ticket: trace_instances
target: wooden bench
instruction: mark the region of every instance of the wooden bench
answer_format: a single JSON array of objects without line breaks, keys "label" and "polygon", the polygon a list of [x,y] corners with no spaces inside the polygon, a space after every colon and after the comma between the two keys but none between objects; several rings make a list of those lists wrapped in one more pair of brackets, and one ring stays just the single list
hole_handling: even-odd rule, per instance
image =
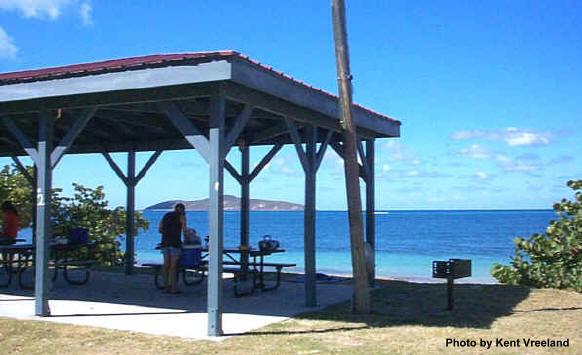
[{"label": "wooden bench", "polygon": [[[182,273],[182,281],[187,286],[198,284],[202,282],[208,270],[208,264],[204,263],[195,268],[190,268],[182,266],[178,266],[178,273]],[[252,294],[254,293],[256,282],[256,276],[253,280],[253,285],[249,291],[241,291],[240,286],[242,279],[243,271],[240,267],[228,266],[223,268],[223,272],[228,273],[232,273],[234,276],[234,291],[235,297],[240,297]],[[154,269],[154,284],[156,288],[160,289],[164,288],[160,280],[163,264],[159,263],[145,263],[140,266]],[[247,272],[251,274],[255,274],[258,272],[250,268]]]},{"label": "wooden bench", "polygon": [[[251,262],[247,264],[248,268],[245,270],[240,263],[232,261],[224,261],[222,269],[223,273],[228,273],[233,274],[233,286],[235,298],[254,294],[255,289],[260,289],[263,291],[269,291],[277,289],[280,286],[282,270],[287,267],[295,267],[297,264],[287,263],[262,263],[263,268],[275,268],[276,279],[274,285],[268,287],[264,283],[263,274],[260,269],[262,264]],[[190,286],[202,282],[208,270],[208,264],[205,262],[194,268],[191,268],[182,266],[178,266],[178,273],[182,273],[182,279],[185,285]],[[159,263],[143,263],[142,267],[152,268],[154,271],[154,284],[156,288],[160,289],[164,288],[160,281],[163,264]],[[252,275],[252,287],[248,290],[241,290],[243,282],[248,274]]]},{"label": "wooden bench", "polygon": [[[264,275],[264,270],[260,270],[261,266],[261,263],[248,262],[248,272],[252,272],[259,275],[259,279],[257,284],[255,277],[254,284],[254,288],[259,288],[263,291],[267,291],[276,290],[280,286],[282,270],[287,267],[295,267],[297,264],[287,263],[262,263],[262,268],[275,268],[276,272],[276,277],[275,284],[271,286],[265,286],[263,277]],[[233,262],[223,262],[223,265],[227,265],[229,266],[234,265],[242,267],[241,263]],[[240,274],[244,276],[244,271],[240,269]]]},{"label": "wooden bench", "polygon": [[[89,281],[90,277],[90,270],[93,265],[98,262],[95,260],[67,260],[58,262],[53,264],[54,270],[52,279],[54,282],[57,278],[59,269],[63,270],[63,275],[66,282],[72,285],[84,285]],[[80,280],[76,280],[72,279],[69,275],[69,270],[80,270],[84,271],[84,277]]]},{"label": "wooden bench", "polygon": [[[233,274],[233,289],[235,297],[241,297],[250,295],[254,294],[256,288],[257,282],[257,275],[259,274],[258,270],[252,269],[244,270],[237,264],[233,262],[224,262],[223,264],[222,273],[228,273]],[[241,284],[245,281],[248,274],[253,275],[252,286],[247,290],[242,290]],[[203,266],[205,271],[209,271],[207,265]],[[224,265],[227,265],[226,268]]]},{"label": "wooden bench", "polygon": [[[201,283],[205,276],[205,272],[204,263],[197,267],[189,267],[178,265],[178,269],[177,272],[182,274],[182,280],[185,285],[189,286]],[[154,284],[156,288],[161,289],[165,288],[160,281],[161,271],[162,273],[163,264],[159,263],[145,263],[140,266],[150,268],[154,269]]]},{"label": "wooden bench", "polygon": [[[90,270],[97,261],[95,260],[65,260],[67,261],[51,262],[48,267],[52,270],[52,282],[56,281],[58,274],[58,270],[63,270],[63,276],[66,282],[71,285],[84,285],[88,283],[90,279]],[[18,276],[18,284],[23,289],[29,290],[34,289],[34,281],[35,273],[33,261],[29,261],[27,264],[20,264],[17,272]],[[24,274],[29,268],[32,275],[32,285],[27,284],[24,279]],[[73,278],[70,274],[73,270],[83,272],[83,276],[78,280]]]}]

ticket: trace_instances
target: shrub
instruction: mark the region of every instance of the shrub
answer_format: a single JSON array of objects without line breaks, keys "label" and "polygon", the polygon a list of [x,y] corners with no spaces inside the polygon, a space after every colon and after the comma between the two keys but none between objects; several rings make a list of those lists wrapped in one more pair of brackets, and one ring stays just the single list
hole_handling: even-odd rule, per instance
[{"label": "shrub", "polygon": [[567,185],[576,193],[573,200],[563,199],[558,203],[554,204],[553,208],[559,218],[550,222],[545,233],[532,235],[529,239],[519,238],[514,239],[515,249],[515,254],[510,265],[494,264],[491,274],[502,283],[527,285],[544,288],[570,288],[582,293],[582,180],[568,181]]},{"label": "shrub", "polygon": [[[105,265],[120,264],[123,260],[123,255],[120,250],[119,237],[126,233],[126,210],[121,207],[111,209],[105,195],[103,186],[99,186],[94,189],[85,187],[73,182],[74,193],[72,197],[62,196],[62,189],[53,189],[51,205],[52,235],[68,235],[73,228],[85,228],[89,230],[90,239],[96,243],[95,247],[90,249],[89,257]],[[33,198],[31,184],[17,169],[6,166],[0,172],[0,202],[9,199],[16,205],[19,212],[21,228],[31,227],[32,218]],[[143,217],[141,213],[137,212],[135,218],[135,227],[134,236],[141,229],[148,229],[148,222]],[[29,166],[28,170],[32,173],[32,168]]]}]

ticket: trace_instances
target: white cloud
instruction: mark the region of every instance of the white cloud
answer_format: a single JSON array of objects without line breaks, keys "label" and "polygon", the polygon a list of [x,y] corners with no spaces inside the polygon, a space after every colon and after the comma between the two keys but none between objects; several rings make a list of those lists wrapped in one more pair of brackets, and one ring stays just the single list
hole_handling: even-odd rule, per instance
[{"label": "white cloud", "polygon": [[478,130],[464,130],[462,131],[457,131],[452,134],[451,138],[455,140],[481,139],[495,140],[497,136],[494,132],[490,131]]},{"label": "white cloud", "polygon": [[46,19],[55,20],[59,18],[62,12],[65,7],[77,2],[76,0],[0,0],[0,10],[15,11],[20,13],[23,17],[27,18]]},{"label": "white cloud", "polygon": [[462,140],[475,139],[497,141],[503,141],[509,146],[532,146],[547,145],[551,143],[551,139],[555,136],[555,132],[545,131],[539,131],[511,127],[501,130],[467,130],[454,132],[451,137],[453,140]]},{"label": "white cloud", "polygon": [[382,172],[386,173],[390,171],[391,169],[390,165],[386,164],[383,164],[382,167]]},{"label": "white cloud", "polygon": [[501,163],[504,163],[511,162],[511,158],[503,154],[499,154],[495,155],[495,160]]},{"label": "white cloud", "polygon": [[[0,0],[0,11],[11,11],[19,13],[23,17],[27,19],[32,19],[49,20],[54,21],[60,18],[64,11],[69,8],[77,11],[84,26],[89,26],[93,24],[92,15],[92,6],[90,0],[80,1],[82,0]],[[12,38],[0,26],[0,58],[11,58],[15,56],[18,50],[14,43]]]},{"label": "white cloud", "polygon": [[290,176],[302,176],[302,171],[298,171],[298,164],[291,161],[288,157],[284,156],[279,157],[275,158],[271,161],[269,172],[275,174],[280,174]]},{"label": "white cloud", "polygon": [[[518,172],[531,173],[542,170],[544,168],[544,164],[541,158],[536,154],[524,154],[514,157],[505,154],[490,152],[476,143],[467,148],[460,151],[460,153],[464,156],[474,159],[481,159],[495,162],[499,168],[506,172]],[[473,175],[476,179],[484,180],[488,180],[492,177],[483,171],[479,171]]]},{"label": "white cloud", "polygon": [[79,8],[80,15],[82,22],[85,26],[89,26],[93,25],[92,13],[93,9],[91,3],[88,1],[84,1],[80,6],[80,10]]},{"label": "white cloud", "polygon": [[398,141],[390,140],[382,145],[383,152],[388,159],[394,161],[399,161],[414,165],[420,165],[421,161],[420,157],[414,149]]},{"label": "white cloud", "polygon": [[78,0],[0,0],[0,10],[7,11],[14,11],[18,13],[23,17],[27,19],[31,19],[50,20],[54,21],[60,18],[66,10],[72,10],[78,14],[83,24],[88,26],[93,24],[92,15],[92,6],[89,0],[84,1]]},{"label": "white cloud", "polygon": [[506,134],[504,138],[505,142],[510,146],[518,146],[541,145],[548,145],[553,134],[549,132],[536,132],[530,131],[520,130],[516,128],[508,128]]},{"label": "white cloud", "polygon": [[475,177],[481,180],[487,180],[489,177],[490,176],[486,173],[482,171],[479,171],[475,173]]},{"label": "white cloud", "polygon": [[511,172],[533,172],[539,170],[539,166],[531,163],[532,162],[517,161],[513,161],[511,162],[506,164],[505,163],[503,167],[506,171]]},{"label": "white cloud", "polygon": [[18,51],[18,49],[14,43],[12,38],[8,35],[2,27],[0,27],[0,58],[11,58],[15,57],[15,56]]},{"label": "white cloud", "polygon": [[534,154],[528,154],[519,156],[514,159],[501,155],[497,156],[496,159],[501,167],[508,172],[525,172],[529,173],[537,171],[541,169],[543,165],[540,158]]},{"label": "white cloud", "polygon": [[470,158],[475,159],[488,159],[492,157],[491,153],[484,148],[478,144],[473,144],[468,148],[461,150],[461,154]]}]

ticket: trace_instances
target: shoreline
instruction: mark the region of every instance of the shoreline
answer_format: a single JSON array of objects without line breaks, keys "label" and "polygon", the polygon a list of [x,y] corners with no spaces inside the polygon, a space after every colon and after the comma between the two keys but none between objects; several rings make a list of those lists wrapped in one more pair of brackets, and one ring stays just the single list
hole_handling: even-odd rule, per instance
[{"label": "shoreline", "polygon": [[[440,279],[429,277],[399,276],[389,275],[376,275],[376,281],[396,281],[420,284],[433,284],[446,283],[446,279]],[[500,285],[500,282],[480,279],[472,280],[456,279],[454,284],[479,285]],[[324,269],[316,273],[322,275],[334,278],[351,279],[353,278],[352,274],[337,272],[326,272]],[[287,277],[300,277],[304,275],[304,273],[297,271],[290,271],[281,273]],[[141,265],[136,265],[136,268],[141,268],[145,269],[148,268]],[[322,283],[325,283],[325,280],[321,280]]]},{"label": "shoreline", "polygon": [[[385,281],[398,281],[414,283],[429,283],[433,284],[442,283],[446,283],[446,279],[431,278],[425,277],[401,276],[396,276],[376,275],[376,280]],[[496,281],[492,282],[487,282],[489,281],[479,279],[470,281],[468,280],[464,281],[463,279],[456,279],[454,284],[462,284],[485,285],[499,285],[500,283]],[[349,279],[353,278],[351,274],[345,274],[332,272],[330,273],[323,273],[329,276]],[[301,273],[290,273],[290,274],[304,275]]]}]

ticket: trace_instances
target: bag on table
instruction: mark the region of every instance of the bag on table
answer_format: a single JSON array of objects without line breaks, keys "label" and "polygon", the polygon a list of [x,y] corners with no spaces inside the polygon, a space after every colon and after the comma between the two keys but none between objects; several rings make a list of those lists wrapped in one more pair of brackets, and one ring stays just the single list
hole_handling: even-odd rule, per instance
[{"label": "bag on table", "polygon": [[259,241],[259,249],[265,251],[270,251],[275,250],[279,248],[279,241],[272,239],[272,235],[263,235],[263,240]]}]

